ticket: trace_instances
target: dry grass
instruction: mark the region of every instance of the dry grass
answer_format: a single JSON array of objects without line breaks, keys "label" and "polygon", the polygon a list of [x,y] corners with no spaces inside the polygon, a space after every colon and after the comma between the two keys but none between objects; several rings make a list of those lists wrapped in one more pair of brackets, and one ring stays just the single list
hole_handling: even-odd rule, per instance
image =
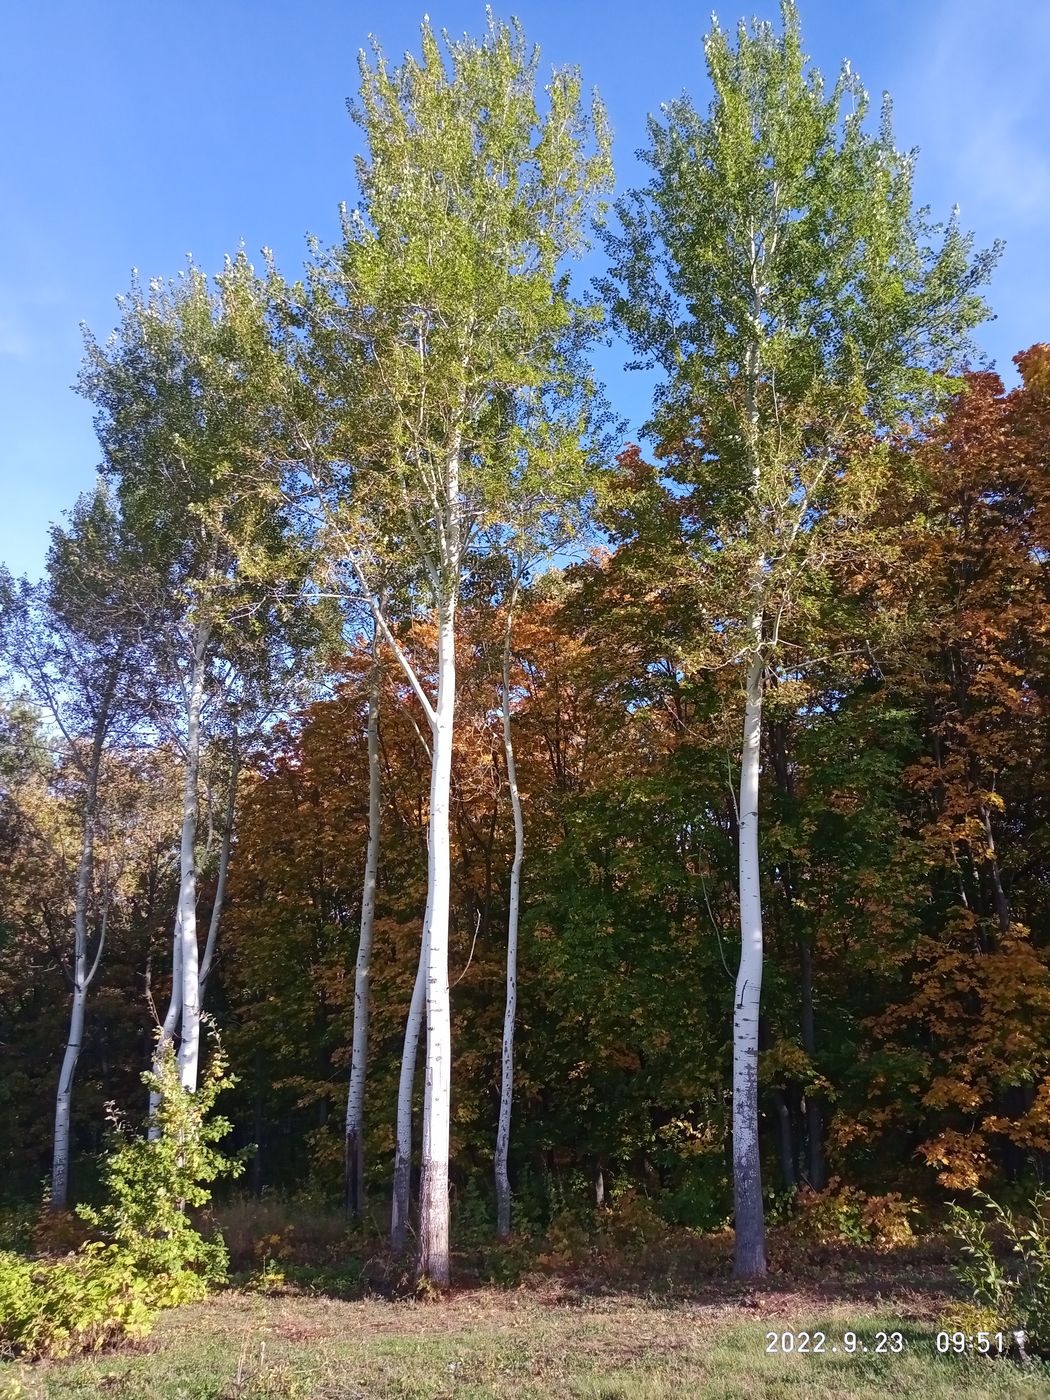
[{"label": "dry grass", "polygon": [[259,1267],[266,1257],[317,1267],[339,1264],[361,1241],[360,1236],[354,1238],[344,1215],[324,1207],[274,1198],[255,1199],[241,1197],[214,1210],[214,1221],[221,1231],[230,1254],[230,1267],[235,1273],[248,1272]]}]

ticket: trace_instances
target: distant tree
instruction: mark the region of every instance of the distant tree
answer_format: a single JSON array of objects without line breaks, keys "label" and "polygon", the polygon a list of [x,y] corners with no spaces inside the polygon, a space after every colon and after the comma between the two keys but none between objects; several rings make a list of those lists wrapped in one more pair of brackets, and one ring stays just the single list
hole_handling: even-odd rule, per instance
[{"label": "distant tree", "polygon": [[53,528],[46,580],[39,585],[7,583],[3,635],[6,665],[44,716],[59,747],[62,786],[77,816],[80,841],[72,892],[72,954],[67,972],[72,990],[70,1018],[56,1096],[50,1202],[53,1209],[65,1209],[69,1192],[70,1128],[74,1080],[83,1042],[88,992],[97,975],[104,948],[118,870],[98,855],[99,837],[114,804],[104,785],[106,761],[113,746],[127,737],[139,718],[137,687],[142,648],[142,620],[131,601],[137,571],[135,553],[125,539],[112,501],[102,487],[80,499],[71,516],[70,528]]}]

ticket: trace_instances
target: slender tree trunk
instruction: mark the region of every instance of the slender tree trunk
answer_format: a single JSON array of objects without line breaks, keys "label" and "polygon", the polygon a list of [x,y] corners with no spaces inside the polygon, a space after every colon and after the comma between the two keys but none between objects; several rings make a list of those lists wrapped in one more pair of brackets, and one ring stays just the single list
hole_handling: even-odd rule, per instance
[{"label": "slender tree trunk", "polygon": [[[826,1172],[824,1150],[824,1107],[821,1096],[808,1086],[805,1093],[805,1103],[808,1149],[808,1180],[813,1190],[822,1191],[826,1183]],[[804,934],[800,939],[801,1027],[803,1047],[812,1064],[816,1050],[815,1023],[813,996],[813,982],[812,947],[808,938]]]},{"label": "slender tree trunk", "polygon": [[[761,720],[764,674],[762,597],[765,560],[761,555],[755,562],[751,624],[753,648],[748,658],[739,799],[739,892],[741,951],[735,991],[733,1037],[733,1164],[735,1220],[735,1275],[742,1278],[763,1276],[766,1270],[758,1113],[758,1048],[761,984],[763,969],[763,938],[758,831],[758,812],[761,748]],[[754,487],[753,507],[761,513],[761,478],[758,395],[762,354],[762,260],[770,252],[764,245],[760,256],[754,224],[750,229],[752,337],[746,351],[746,388],[749,450]]]},{"label": "slender tree trunk", "polygon": [[199,1064],[200,1016],[200,991],[196,909],[196,834],[199,796],[200,726],[205,670],[205,655],[208,637],[207,625],[201,622],[196,629],[191,676],[187,697],[186,769],[184,782],[180,864],[181,969],[182,977],[181,1039],[178,1059],[181,1085],[191,1094],[196,1091]]},{"label": "slender tree trunk", "polygon": [[517,589],[516,579],[508,603],[502,662],[502,718],[504,751],[513,816],[515,839],[509,896],[505,1010],[502,1047],[501,1093],[495,1159],[495,1174],[497,1197],[497,1234],[502,1238],[509,1236],[511,1225],[511,1199],[508,1166],[513,1088],[514,1042],[516,1010],[516,986],[520,885],[524,848],[522,808],[517,782],[511,723],[510,696],[510,670],[513,611]]},{"label": "slender tree trunk", "polygon": [[87,989],[83,981],[83,960],[78,958],[74,978],[73,996],[69,1028],[60,1074],[56,1099],[50,1205],[52,1210],[64,1210],[68,1202],[71,1100],[74,1076],[82,1045]]},{"label": "slender tree trunk", "polygon": [[441,1288],[449,1284],[449,1164],[451,1060],[451,1034],[448,962],[450,887],[450,797],[456,678],[453,600],[446,598],[440,603],[438,623],[438,685],[433,730],[428,859],[429,915],[426,937],[426,1066],[418,1248],[418,1275]]},{"label": "slender tree trunk", "polygon": [[[231,754],[231,769],[214,895],[204,953],[200,963],[198,977],[198,1005],[203,1006],[207,984],[214,958],[224,902],[234,825],[239,764],[235,734]],[[154,1073],[158,1072],[165,1047],[172,1042],[180,1022],[184,992],[182,964],[183,951],[181,881],[180,897],[176,913],[173,947],[171,993],[152,1061]],[[154,1121],[161,1097],[155,1088],[150,1092],[148,1137],[153,1141],[159,1136],[160,1128]]]},{"label": "slender tree trunk", "polygon": [[784,1190],[792,1194],[796,1189],[798,1184],[795,1172],[794,1149],[790,1110],[784,1092],[780,1089],[774,1089],[771,1095],[777,1117],[778,1146]]},{"label": "slender tree trunk", "polygon": [[368,1052],[370,977],[380,840],[380,760],[378,730],[380,697],[378,655],[379,632],[377,627],[373,639],[368,701],[367,742],[369,777],[368,839],[362,893],[360,932],[356,963],[351,1072],[348,1090],[345,1136],[345,1193],[347,1212],[358,1219],[364,1214],[364,1107]]},{"label": "slender tree trunk", "polygon": [[74,907],[73,993],[69,1027],[56,1095],[50,1205],[53,1210],[64,1210],[68,1204],[72,1089],[83,1040],[88,990],[97,972],[105,943],[106,917],[104,913],[94,960],[89,968],[87,919],[92,887],[94,848],[98,811],[98,780],[116,686],[123,660],[123,651],[116,658],[100,700],[86,772],[84,819]]},{"label": "slender tree trunk", "polygon": [[427,962],[426,941],[424,931],[411,1003],[406,1023],[398,1093],[391,1226],[391,1246],[395,1254],[401,1254],[406,1246],[410,1203],[412,1149],[412,1100],[418,1053],[418,1047],[424,1012]]},{"label": "slender tree trunk", "polygon": [[[183,992],[182,977],[181,901],[176,912],[172,950],[172,982],[168,1005],[161,1026],[152,1058],[153,1073],[158,1075],[165,1050],[173,1041],[180,1019]],[[160,1135],[160,1127],[156,1117],[160,1104],[160,1092],[154,1087],[149,1095],[149,1121],[148,1138],[155,1141]]]},{"label": "slender tree trunk", "polygon": [[1009,902],[1003,885],[989,809],[983,802],[979,809],[986,835],[988,856],[999,934],[1004,937],[1009,931],[1011,918]]},{"label": "slender tree trunk", "polygon": [[753,619],[755,647],[748,662],[739,800],[739,893],[741,936],[741,955],[736,985],[733,1034],[733,1154],[736,1246],[735,1273],[738,1278],[764,1276],[766,1269],[758,1123],[758,1051],[759,1015],[763,961],[763,939],[758,834],[759,775],[764,662],[761,650],[761,613]]},{"label": "slender tree trunk", "polygon": [[[87,994],[92,975],[87,964],[87,937],[86,918],[90,889],[95,819],[93,794],[89,799],[90,810],[86,815],[76,891],[73,990],[69,1029],[59,1079],[56,1102],[50,1203],[53,1210],[66,1209],[68,1199],[71,1106],[73,1083],[83,1041]],[[94,787],[96,775],[91,775],[89,786]]]},{"label": "slender tree trunk", "polygon": [[[236,736],[233,745],[231,771],[213,902],[205,948],[198,975],[198,1008],[203,1005],[208,979],[212,966],[224,902],[234,822],[239,767]],[[176,914],[173,945],[171,994],[152,1060],[153,1072],[158,1074],[164,1050],[173,1040],[180,1022],[184,995],[182,922],[183,907],[180,881],[180,898]],[[160,1128],[156,1116],[160,1102],[159,1092],[153,1088],[150,1093],[148,1137],[154,1141],[160,1136]]]},{"label": "slender tree trunk", "polygon": [[201,959],[198,978],[199,986],[199,1004],[203,1007],[208,979],[211,971],[221,922],[236,813],[236,798],[239,770],[238,738],[235,731],[231,746],[231,767],[216,878],[216,883],[204,952]]}]

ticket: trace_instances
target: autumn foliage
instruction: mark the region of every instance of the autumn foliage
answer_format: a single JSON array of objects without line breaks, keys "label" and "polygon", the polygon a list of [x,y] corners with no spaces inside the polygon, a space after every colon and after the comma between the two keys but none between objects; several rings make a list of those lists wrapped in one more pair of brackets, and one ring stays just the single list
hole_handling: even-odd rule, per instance
[{"label": "autumn foliage", "polygon": [[[767,698],[761,815],[769,961],[761,1045],[763,1151],[773,1194],[798,1193],[866,1229],[867,1199],[933,1204],[969,1188],[1022,1185],[1050,1163],[1050,769],[1050,594],[1050,345],[1017,356],[1023,382],[1009,393],[991,372],[972,373],[943,418],[893,444],[894,486],[879,509],[877,547],[863,563],[830,560],[831,582],[794,627]],[[512,1180],[525,1221],[570,1196],[647,1195],[663,1217],[703,1227],[724,1223],[729,1211],[729,990],[734,962],[735,814],[731,757],[742,697],[711,633],[720,599],[682,559],[686,507],[634,447],[609,474],[603,506],[608,544],[584,560],[531,579],[513,632],[512,719],[526,830]],[[367,646],[364,641],[333,669],[326,695],[278,724],[251,757],[242,790],[226,922],[212,998],[239,1083],[225,1109],[250,1156],[247,1183],[339,1197],[361,878],[367,832]],[[481,595],[464,601],[454,776],[452,936],[454,1209],[468,1214],[487,1198],[499,1087],[506,911],[513,836],[498,715],[502,620]],[[3,1109],[18,1125],[20,1180],[42,1176],[48,1147],[47,1096],[65,991],[50,921],[69,884],[60,841],[62,798],[30,760],[5,767],[3,904],[9,951],[0,969]],[[381,687],[382,853],[376,921],[366,1122],[370,1190],[378,1201],[387,1189],[401,1044],[416,965],[426,881],[427,735],[417,702],[388,654]],[[158,1003],[174,876],[156,840],[124,880],[97,995],[96,1026],[85,1046],[75,1128],[81,1157],[99,1147],[94,1125],[105,1097],[134,1108],[151,1035],[145,979]],[[400,640],[425,675],[434,639],[418,626]],[[32,719],[8,712],[5,754]],[[129,762],[128,792],[149,777]]]}]

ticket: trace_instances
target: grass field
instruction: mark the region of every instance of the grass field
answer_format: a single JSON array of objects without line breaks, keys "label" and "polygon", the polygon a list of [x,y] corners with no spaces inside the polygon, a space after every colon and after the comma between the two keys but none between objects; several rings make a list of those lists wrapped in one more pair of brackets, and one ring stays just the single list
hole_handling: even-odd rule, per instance
[{"label": "grass field", "polygon": [[[905,1287],[898,1296],[881,1296],[881,1279],[858,1276],[826,1285],[789,1286],[784,1278],[752,1291],[713,1281],[693,1295],[602,1291],[548,1278],[511,1290],[482,1287],[461,1289],[438,1303],[367,1297],[351,1301],[286,1290],[273,1295],[231,1291],[165,1315],[149,1341],[85,1361],[0,1366],[2,1400],[71,1400],[75,1397],[120,1397],[124,1400],[382,1400],[479,1400],[483,1397],[576,1397],[593,1400],[821,1400],[890,1396],[953,1400],[959,1397],[1050,1398],[1050,1367],[1007,1360],[938,1355],[934,1338],[948,1301],[935,1288]],[[805,1330],[826,1332],[824,1355],[768,1354],[765,1333]],[[903,1333],[903,1354],[875,1354],[878,1331]],[[868,1350],[846,1355],[841,1337],[849,1329]]]}]

